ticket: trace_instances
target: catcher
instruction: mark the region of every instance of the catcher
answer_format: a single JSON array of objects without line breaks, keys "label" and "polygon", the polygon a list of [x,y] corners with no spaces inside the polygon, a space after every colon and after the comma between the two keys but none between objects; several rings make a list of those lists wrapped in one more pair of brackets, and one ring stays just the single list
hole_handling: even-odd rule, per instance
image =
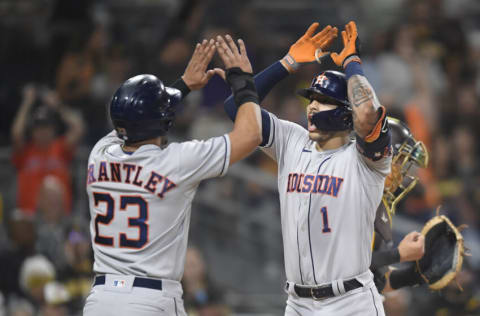
[{"label": "catcher", "polygon": [[[392,216],[400,200],[413,189],[418,181],[417,177],[412,175],[414,168],[425,168],[428,164],[428,153],[423,143],[415,139],[406,125],[399,120],[389,117],[388,121],[390,126],[394,156],[392,160],[392,171],[386,179],[382,202],[378,208],[375,221],[375,235],[373,249],[372,262],[370,268],[374,275],[375,283],[379,292],[387,292],[407,286],[412,286],[427,283],[432,290],[440,290],[453,280],[461,268],[464,254],[462,234],[447,217],[437,215],[426,223],[421,233],[413,232],[406,235],[397,248],[393,247],[392,232]],[[389,265],[400,262],[411,262],[406,268],[392,270]]]}]

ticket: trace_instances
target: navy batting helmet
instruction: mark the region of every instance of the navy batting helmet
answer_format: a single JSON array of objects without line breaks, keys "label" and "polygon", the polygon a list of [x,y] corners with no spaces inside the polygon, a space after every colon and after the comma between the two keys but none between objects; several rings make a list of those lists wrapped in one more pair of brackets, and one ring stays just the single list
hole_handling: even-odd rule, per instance
[{"label": "navy batting helmet", "polygon": [[339,131],[351,129],[353,125],[352,116],[352,112],[347,95],[347,82],[343,73],[335,71],[325,71],[313,79],[310,88],[299,90],[298,94],[310,100],[316,100],[320,102],[337,105],[337,108],[330,110],[319,112],[313,115],[311,121],[319,130],[332,131]]},{"label": "navy batting helmet", "polygon": [[155,75],[143,74],[131,78],[124,82],[114,94],[110,103],[109,111],[110,117],[119,137],[128,142],[136,142],[165,135],[166,133],[173,124],[176,106],[181,99],[181,93],[179,90],[165,86]]}]

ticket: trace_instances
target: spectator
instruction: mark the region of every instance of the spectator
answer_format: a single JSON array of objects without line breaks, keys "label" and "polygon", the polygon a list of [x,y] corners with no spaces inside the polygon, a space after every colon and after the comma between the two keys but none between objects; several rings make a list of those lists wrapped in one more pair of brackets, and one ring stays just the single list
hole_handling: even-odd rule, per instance
[{"label": "spectator", "polygon": [[[23,101],[13,123],[11,133],[13,148],[13,161],[18,173],[18,179],[17,202],[19,207],[28,214],[33,214],[37,207],[37,199],[40,187],[46,175],[55,175],[62,183],[66,191],[64,209],[69,211],[71,207],[71,188],[69,167],[76,147],[80,141],[84,130],[84,125],[81,116],[60,103],[56,94],[49,90],[44,91],[41,100],[43,104],[32,113],[32,107],[39,93],[38,89],[28,84],[24,89]],[[65,134],[61,136],[57,135],[57,126],[55,117],[58,113],[67,126]],[[31,137],[27,137],[27,121],[31,114],[32,116]]]},{"label": "spectator", "polygon": [[92,253],[89,236],[82,228],[82,224],[75,224],[67,233],[63,247],[64,255],[66,258],[66,262],[62,269],[58,271],[58,279],[67,290],[69,295],[68,309],[72,312],[82,310],[85,298],[91,290],[91,286],[93,277],[92,266],[93,266],[92,257]]},{"label": "spectator", "polygon": [[20,276],[19,281],[22,289],[34,305],[39,306],[43,305],[45,302],[45,287],[47,284],[55,279],[56,272],[52,263],[43,256],[39,255],[35,255],[25,259],[20,269]]},{"label": "spectator", "polygon": [[8,312],[6,315],[15,316],[35,316],[36,312],[34,307],[28,300],[24,299],[15,299],[10,302],[6,308]]},{"label": "spectator", "polygon": [[37,235],[36,250],[41,254],[45,256],[54,263],[57,269],[61,268],[65,263],[65,256],[63,247],[68,223],[65,219],[66,212],[64,206],[65,189],[62,182],[54,176],[49,175],[44,178],[39,192],[37,205],[36,218]]},{"label": "spectator", "polygon": [[207,276],[205,262],[199,250],[195,248],[189,247],[186,254],[185,269],[182,283],[184,290],[184,295],[185,307],[188,314],[194,314],[200,316],[223,316],[229,314],[227,309],[223,304],[221,294],[214,286]]},{"label": "spectator", "polygon": [[25,259],[35,253],[34,244],[35,246],[35,228],[32,219],[19,210],[14,210],[10,216],[10,220],[8,225],[9,229],[9,236],[11,243],[11,247],[2,251],[0,254],[0,275],[2,276],[0,280],[0,291],[4,296],[7,301],[15,297],[21,297],[25,295],[23,291],[20,288],[18,281],[20,277],[20,268]]},{"label": "spectator", "polygon": [[98,27],[90,34],[76,34],[71,38],[69,49],[62,58],[57,70],[56,79],[56,89],[62,102],[67,103],[75,107],[83,107],[89,98],[91,91],[91,82],[96,70],[103,65],[105,56],[105,45],[107,33],[102,27]]}]

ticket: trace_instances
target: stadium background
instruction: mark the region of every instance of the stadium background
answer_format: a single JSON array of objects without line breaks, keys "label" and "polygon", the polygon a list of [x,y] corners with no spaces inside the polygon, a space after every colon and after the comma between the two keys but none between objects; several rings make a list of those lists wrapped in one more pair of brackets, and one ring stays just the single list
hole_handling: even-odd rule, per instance
[{"label": "stadium background", "polygon": [[[461,293],[454,284],[440,293],[433,293],[423,287],[399,291],[386,297],[387,315],[480,315],[479,271],[480,267],[480,173],[478,140],[480,136],[480,2],[476,0],[345,0],[341,1],[273,0],[239,1],[201,0],[0,0],[0,140],[0,315],[80,315],[83,296],[89,289],[92,275],[88,231],[89,214],[85,191],[85,169],[88,152],[95,141],[109,131],[105,108],[114,89],[130,76],[141,73],[153,73],[169,84],[182,74],[195,43],[218,34],[228,33],[245,40],[254,71],[258,72],[283,56],[312,21],[343,27],[349,20],[356,20],[363,43],[362,53],[365,72],[390,114],[407,121],[417,138],[425,142],[430,152],[430,167],[420,173],[422,183],[403,201],[394,220],[395,238],[397,242],[409,231],[421,228],[439,203],[457,225],[465,223],[470,227],[464,231],[466,243],[472,254],[466,261],[458,282],[465,290]],[[281,315],[285,305],[283,255],[274,163],[258,152],[233,167],[225,178],[207,181],[200,187],[193,206],[189,255],[185,274],[186,304],[192,315]],[[71,178],[66,187],[58,181],[38,192],[18,192],[17,171],[13,163],[12,123],[28,91],[34,91],[34,108],[48,102],[47,94],[59,96],[55,107],[71,109],[83,117],[85,132],[67,168]],[[170,140],[200,139],[226,132],[232,126],[223,111],[223,101],[230,92],[220,78],[214,78],[203,90],[189,95],[177,119]],[[293,94],[297,89],[308,85],[314,74],[333,64],[306,66],[275,88],[262,105],[282,118],[305,124],[304,103]],[[18,207],[17,196],[37,194],[41,204],[29,213]],[[66,129],[65,122],[57,118],[59,136]],[[71,204],[63,202],[68,191],[72,192]],[[35,129],[34,121],[29,119],[28,130]],[[340,51],[338,41],[333,49]]]}]

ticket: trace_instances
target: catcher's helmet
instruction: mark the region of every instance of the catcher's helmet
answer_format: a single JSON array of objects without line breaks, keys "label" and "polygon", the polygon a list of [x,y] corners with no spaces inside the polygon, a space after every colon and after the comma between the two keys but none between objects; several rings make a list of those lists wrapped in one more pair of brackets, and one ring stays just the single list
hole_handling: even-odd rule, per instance
[{"label": "catcher's helmet", "polygon": [[175,115],[175,109],[181,98],[181,93],[179,90],[165,86],[155,75],[143,74],[131,78],[124,82],[112,97],[110,104],[109,111],[110,117],[119,137],[128,142],[136,142],[165,135],[168,130],[172,126]]},{"label": "catcher's helmet", "polygon": [[413,136],[407,125],[398,119],[391,117],[387,117],[388,122],[391,134],[391,140],[393,151],[392,167],[391,172],[387,177],[385,183],[384,192],[382,200],[387,210],[390,214],[394,213],[397,204],[406,194],[412,190],[418,181],[418,177],[412,173],[412,166],[419,168],[426,168],[428,164],[428,152],[423,142],[416,140]]},{"label": "catcher's helmet", "polygon": [[330,110],[319,112],[313,115],[311,121],[319,130],[332,131],[338,131],[351,129],[353,125],[352,116],[352,112],[347,95],[347,82],[343,73],[335,71],[325,71],[313,79],[310,88],[300,90],[296,93],[310,100],[316,100],[320,102],[337,105],[337,108]]}]

